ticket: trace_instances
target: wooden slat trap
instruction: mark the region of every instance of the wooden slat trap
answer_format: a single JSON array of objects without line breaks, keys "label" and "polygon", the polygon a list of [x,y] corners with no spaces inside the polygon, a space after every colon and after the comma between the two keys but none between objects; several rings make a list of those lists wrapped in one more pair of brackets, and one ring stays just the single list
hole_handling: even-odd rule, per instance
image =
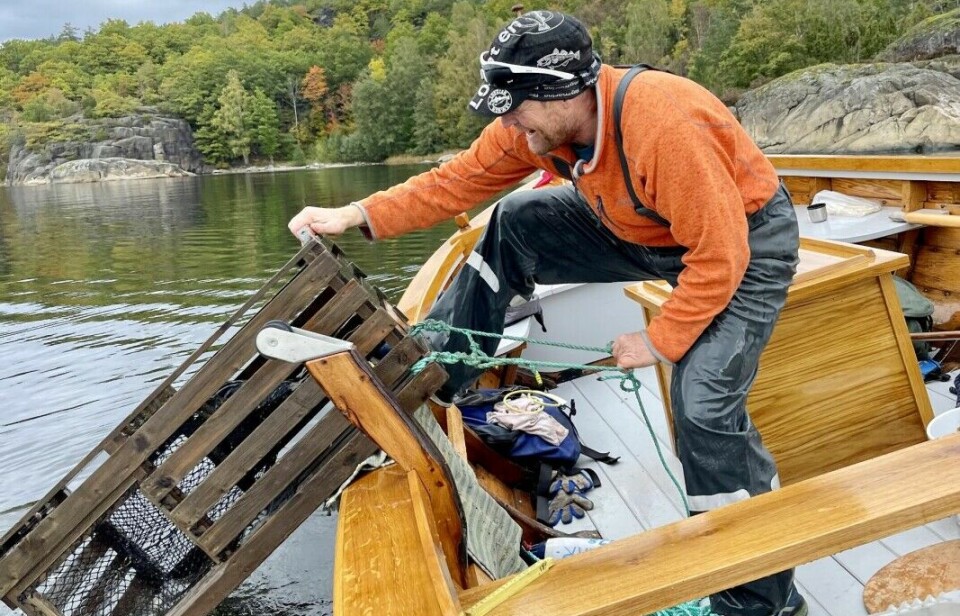
[{"label": "wooden slat trap", "polygon": [[[234,589],[351,474],[356,465],[378,449],[337,411],[303,366],[266,359],[257,353],[254,342],[257,332],[272,319],[355,343],[358,352],[374,365],[373,371],[408,413],[418,407],[446,379],[442,369],[435,365],[413,377],[408,370],[426,350],[403,332],[402,319],[334,245],[313,241],[303,248],[275,278],[272,298],[200,367],[193,365],[202,353],[194,354],[0,540],[0,594],[6,604],[34,616],[200,615],[208,613]],[[196,371],[178,390],[173,388],[174,377],[191,368]],[[207,349],[228,329],[233,319],[199,349]]]}]

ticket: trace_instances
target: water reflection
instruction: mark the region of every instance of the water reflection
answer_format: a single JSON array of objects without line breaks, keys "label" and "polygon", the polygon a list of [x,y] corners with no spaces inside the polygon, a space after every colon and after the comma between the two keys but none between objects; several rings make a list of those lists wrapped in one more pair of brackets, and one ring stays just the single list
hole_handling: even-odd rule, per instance
[{"label": "water reflection", "polygon": [[[286,221],[305,204],[345,204],[425,169],[424,165],[396,167],[373,166],[266,174],[143,180],[109,183],[0,188],[0,390],[0,534],[17,521],[28,503],[40,498],[260,286],[297,251],[297,243],[286,230]],[[286,556],[276,554],[223,610],[223,615],[263,613],[320,614],[328,612],[334,517],[315,516],[284,547]],[[395,299],[428,255],[454,228],[451,224],[372,245],[353,232],[338,242],[370,279]]]}]

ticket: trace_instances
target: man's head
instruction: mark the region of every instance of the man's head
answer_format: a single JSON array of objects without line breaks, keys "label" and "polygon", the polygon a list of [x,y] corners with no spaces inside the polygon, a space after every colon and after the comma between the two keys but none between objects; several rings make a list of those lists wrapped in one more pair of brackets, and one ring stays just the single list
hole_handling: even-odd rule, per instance
[{"label": "man's head", "polygon": [[601,61],[593,52],[591,39],[585,27],[572,16],[552,11],[532,11],[516,18],[497,35],[490,48],[479,56],[482,83],[476,95],[470,102],[470,107],[480,114],[494,117],[501,116],[519,107],[524,100],[552,101],[572,99],[596,83]]}]

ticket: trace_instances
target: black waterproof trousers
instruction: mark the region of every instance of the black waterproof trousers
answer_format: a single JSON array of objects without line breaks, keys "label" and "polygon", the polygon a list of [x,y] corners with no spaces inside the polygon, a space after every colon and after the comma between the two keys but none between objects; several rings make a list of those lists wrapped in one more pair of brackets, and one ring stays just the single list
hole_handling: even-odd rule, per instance
[{"label": "black waterproof trousers", "polygon": [[[718,315],[673,369],[670,391],[679,456],[683,466],[688,501],[695,514],[772,490],[779,485],[775,464],[748,415],[745,401],[757,373],[758,361],[786,299],[786,292],[795,270],[799,245],[797,223],[789,194],[782,186],[768,204],[748,218],[751,258],[744,277],[728,306]],[[428,316],[459,327],[501,333],[507,305],[515,295],[530,296],[536,283],[606,282],[665,279],[675,285],[684,265],[681,260],[686,248],[656,248],[623,242],[603,226],[572,186],[511,193],[500,202],[485,232],[459,275]],[[769,616],[779,614],[793,588],[793,570],[789,570],[711,596],[712,610],[721,615]],[[471,382],[477,372],[462,365],[448,366],[451,377],[446,387],[448,394]],[[447,339],[432,333],[431,346],[450,351],[467,351],[466,339],[456,333]],[[485,353],[494,353],[497,339],[481,338]],[[625,322],[624,333],[637,329]]]}]

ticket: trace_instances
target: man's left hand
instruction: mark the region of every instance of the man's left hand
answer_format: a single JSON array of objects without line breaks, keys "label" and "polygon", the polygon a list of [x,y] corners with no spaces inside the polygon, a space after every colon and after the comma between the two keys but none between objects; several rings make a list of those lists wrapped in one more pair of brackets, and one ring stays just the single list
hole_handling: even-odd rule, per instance
[{"label": "man's left hand", "polygon": [[620,335],[614,342],[612,348],[613,357],[617,362],[617,367],[625,369],[640,368],[653,365],[658,361],[639,332]]}]

